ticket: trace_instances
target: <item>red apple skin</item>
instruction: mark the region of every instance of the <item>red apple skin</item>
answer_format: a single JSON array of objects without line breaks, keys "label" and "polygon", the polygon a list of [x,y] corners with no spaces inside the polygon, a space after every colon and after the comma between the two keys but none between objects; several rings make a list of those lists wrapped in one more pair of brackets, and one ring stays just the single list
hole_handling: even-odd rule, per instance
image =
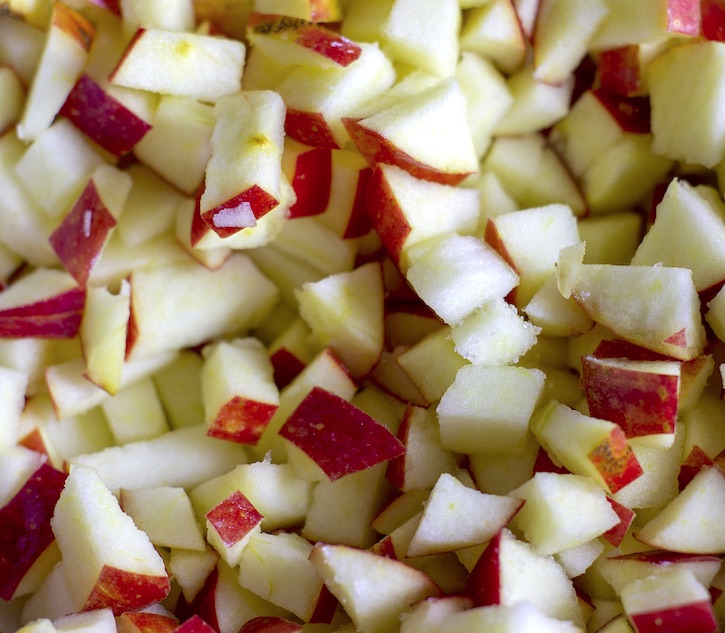
[{"label": "red apple skin", "polygon": [[214,437],[243,444],[253,445],[257,443],[267,425],[279,406],[277,405],[252,400],[236,396],[229,401],[225,403],[211,424],[207,432],[208,436]]},{"label": "red apple skin", "polygon": [[699,446],[695,445],[685,459],[681,465],[678,477],[678,487],[681,492],[687,485],[703,468],[711,466],[715,463]]},{"label": "red apple skin", "polygon": [[706,40],[724,42],[725,40],[725,0],[701,0],[701,34]]},{"label": "red apple skin", "polygon": [[661,375],[606,365],[601,360],[590,356],[582,358],[582,371],[580,384],[584,390],[591,415],[598,418],[609,420],[618,424],[629,438],[645,435],[674,432],[677,413],[679,382],[679,376]]},{"label": "red apple skin", "polygon": [[468,578],[467,592],[473,602],[474,607],[500,604],[501,596],[501,582],[499,553],[504,532],[500,530],[491,540],[477,561]]},{"label": "red apple skin", "polygon": [[628,97],[636,96],[642,92],[642,71],[639,60],[639,47],[635,45],[629,45],[604,51],[599,54],[595,82],[601,90],[617,95]]},{"label": "red apple skin", "polygon": [[624,433],[620,428],[615,427],[605,439],[589,453],[588,457],[602,476],[610,491],[614,493],[643,474],[643,470],[630,446]]},{"label": "red apple skin", "polygon": [[648,97],[623,96],[604,90],[599,89],[593,91],[594,96],[600,101],[624,132],[646,134],[650,132],[650,105]]},{"label": "red apple skin", "polygon": [[304,152],[297,157],[292,185],[296,195],[296,202],[290,209],[290,218],[312,216],[321,214],[326,210],[329,202],[332,174],[332,155],[330,149],[318,147]]},{"label": "red apple skin", "polygon": [[280,390],[289,385],[300,372],[304,369],[305,365],[299,358],[286,348],[280,348],[270,355],[270,360],[273,367],[275,383]]},{"label": "red apple skin", "polygon": [[85,303],[85,289],[77,287],[45,300],[30,304],[0,311],[0,338],[16,338],[33,337],[62,339],[75,337],[79,329]]},{"label": "red apple skin", "polygon": [[238,633],[296,633],[302,630],[302,625],[280,617],[266,616],[260,616],[247,621],[241,628]]},{"label": "red apple skin", "polygon": [[90,273],[102,250],[112,229],[116,226],[117,222],[108,210],[99,195],[94,181],[90,180],[78,200],[63,220],[50,236],[50,242],[64,267],[82,287],[86,286]]},{"label": "red apple skin", "polygon": [[115,616],[121,615],[125,611],[145,608],[166,598],[170,590],[170,582],[168,576],[152,576],[112,567],[106,565],[101,570],[93,590],[81,610],[86,611],[97,609],[111,608]]},{"label": "red apple skin", "polygon": [[183,622],[196,616],[203,622],[208,624],[215,631],[219,630],[215,601],[217,587],[219,575],[218,569],[215,567],[210,573],[201,589],[190,603],[185,600],[183,594],[179,594],[178,600],[174,610],[176,616]]},{"label": "red apple skin", "polygon": [[[398,489],[402,489],[405,483],[406,463],[406,453],[389,461],[387,466],[386,477],[390,483]],[[410,429],[411,409],[409,405],[404,414],[398,429],[397,438],[406,446]]]},{"label": "red apple skin", "polygon": [[130,611],[122,614],[117,618],[117,625],[118,633],[169,633],[177,628],[179,623],[177,618],[158,613],[139,611]]},{"label": "red apple skin", "polygon": [[342,398],[316,386],[291,415],[280,430],[279,434],[305,452],[323,471],[332,482],[350,473],[360,471],[404,454],[406,448],[390,431],[365,413]]},{"label": "red apple skin", "polygon": [[535,460],[532,474],[540,472],[548,472],[562,474],[568,474],[570,471],[563,466],[559,466],[553,462],[550,456],[546,450],[540,447]]},{"label": "red apple skin", "polygon": [[67,118],[79,129],[99,145],[115,156],[120,157],[130,152],[151,128],[151,125],[139,117],[110,95],[88,75],[83,74],[78,80],[59,113]]},{"label": "red apple skin", "polygon": [[304,144],[314,147],[320,147],[330,149],[340,149],[339,145],[335,139],[329,125],[322,114],[318,112],[309,112],[292,109],[288,109],[286,113],[285,124],[285,131],[287,135]]},{"label": "red apple skin", "polygon": [[227,546],[232,546],[241,540],[255,527],[261,523],[263,517],[246,497],[240,491],[236,491],[218,504],[206,514],[206,518],[213,526]]},{"label": "red apple skin", "polygon": [[353,239],[365,236],[372,230],[372,226],[368,212],[366,203],[367,189],[371,179],[372,173],[372,169],[368,167],[360,170],[353,205],[348,224],[343,235],[343,239]]},{"label": "red apple skin", "polygon": [[420,162],[405,152],[392,145],[389,140],[379,133],[361,125],[360,120],[352,118],[342,118],[346,130],[357,149],[371,167],[379,163],[389,164],[397,166],[418,178],[453,186],[458,184],[471,173],[457,173],[445,172]]},{"label": "red apple skin", "polygon": [[619,517],[620,521],[606,532],[602,534],[602,537],[615,547],[618,547],[624,538],[636,515],[634,511],[610,497],[606,498],[612,508]]},{"label": "red apple skin", "polygon": [[371,550],[376,554],[397,561],[398,557],[395,551],[393,540],[388,534],[372,546]]},{"label": "red apple skin", "polygon": [[701,601],[703,602],[692,603],[673,608],[652,611],[646,613],[630,614],[631,621],[638,633],[657,633],[663,631],[670,633],[715,633],[718,629],[718,623],[710,601]]},{"label": "red apple skin", "polygon": [[71,36],[78,44],[82,48],[87,52],[90,50],[96,31],[94,26],[79,13],[64,4],[60,2],[55,2],[53,7],[52,26],[58,28]]},{"label": "red apple skin", "polygon": [[39,428],[35,427],[18,441],[18,444],[44,455],[49,458],[50,456],[49,450],[42,433]]},{"label": "red apple skin", "polygon": [[235,234],[247,226],[225,226],[221,224],[217,225],[217,216],[227,211],[236,209],[244,204],[248,204],[255,218],[260,219],[280,203],[277,199],[257,185],[253,185],[224,203],[202,212],[201,216],[204,222],[222,238]]},{"label": "red apple skin", "polygon": [[692,36],[695,37],[700,34],[702,21],[701,14],[700,0],[668,0],[667,7],[667,18],[668,16],[667,28],[668,32]]},{"label": "red apple skin", "polygon": [[397,265],[400,260],[403,246],[411,231],[408,221],[402,212],[399,204],[392,190],[383,173],[380,169],[373,169],[367,188],[366,205],[371,223],[378,234],[393,262]]},{"label": "red apple skin", "polygon": [[339,602],[337,598],[331,593],[327,586],[323,584],[314,609],[308,620],[308,624],[330,624],[335,616]]},{"label": "red apple skin", "polygon": [[217,629],[209,624],[202,618],[198,615],[193,615],[174,629],[174,633],[217,633]]},{"label": "red apple skin", "polygon": [[0,598],[10,601],[22,579],[38,558],[55,539],[50,523],[58,499],[64,486],[67,475],[53,468],[47,464],[43,464],[28,480],[14,497],[0,509]]},{"label": "red apple skin", "polygon": [[339,34],[313,22],[289,16],[252,13],[249,17],[247,24],[254,34],[280,37],[317,53],[342,67],[348,66],[360,57],[362,50],[360,46]]}]

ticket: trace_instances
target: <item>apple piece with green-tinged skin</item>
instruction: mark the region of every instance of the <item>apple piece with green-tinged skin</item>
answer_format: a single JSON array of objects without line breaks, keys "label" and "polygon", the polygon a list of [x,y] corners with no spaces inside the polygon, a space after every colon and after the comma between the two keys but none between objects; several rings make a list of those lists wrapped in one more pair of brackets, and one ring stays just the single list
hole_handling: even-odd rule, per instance
[{"label": "apple piece with green-tinged skin", "polygon": [[569,620],[578,625],[583,625],[583,618],[574,587],[562,568],[552,557],[539,555],[528,543],[517,539],[508,528],[504,528],[491,539],[471,571],[468,580],[467,592],[476,607],[495,605],[511,607],[523,602],[531,603],[545,614],[563,620]]},{"label": "apple piece with green-tinged skin", "polygon": [[661,573],[673,568],[690,570],[704,587],[710,587],[722,564],[720,557],[712,555],[684,554],[671,552],[664,550],[648,550],[641,552],[635,552],[627,554],[610,555],[601,559],[598,563],[598,570],[618,595],[629,582]]},{"label": "apple piece with green-tinged skin", "polygon": [[329,276],[319,281],[305,284],[294,293],[299,303],[300,315],[308,325],[320,346],[331,348],[348,368],[354,377],[364,376],[375,366],[383,350],[384,342],[384,285],[380,263],[372,262],[358,267],[349,272],[343,272]]},{"label": "apple piece with green-tinged skin", "polygon": [[558,254],[561,249],[579,242],[576,219],[570,207],[562,204],[553,204],[514,212],[488,218],[485,231],[485,239],[519,276],[519,284],[513,291],[513,296],[517,305],[523,306],[527,304],[545,281],[554,274]]},{"label": "apple piece with green-tinged skin", "polygon": [[705,332],[700,313],[700,303],[690,269],[662,266],[646,266],[595,264],[580,264],[584,249],[581,244],[561,249],[556,269],[560,291],[564,297],[572,296],[594,321],[608,328],[627,341],[672,358],[687,361],[701,355],[705,344]]},{"label": "apple piece with green-tinged skin", "polygon": [[[593,2],[582,5],[574,1],[554,2],[550,0],[540,0],[532,41],[533,45],[533,65],[536,79],[545,83],[558,84],[565,80],[577,67],[586,54],[590,39],[610,10],[604,1]],[[559,44],[564,37],[569,44],[565,47]]]},{"label": "apple piece with green-tinged skin", "polygon": [[539,472],[510,494],[525,501],[515,517],[515,523],[529,543],[542,555],[551,555],[582,545],[599,536],[619,523],[619,516],[612,508],[602,488],[588,477],[580,475]]},{"label": "apple piece with green-tinged skin", "polygon": [[676,566],[671,569],[652,576],[633,581],[623,587],[620,594],[625,613],[638,633],[653,633],[660,630],[679,631],[686,631],[694,633],[714,633],[719,627],[708,589],[697,580],[691,571]]},{"label": "apple piece with green-tinged skin", "polygon": [[85,301],[85,290],[77,285],[71,276],[64,272],[54,269],[39,268],[19,279],[5,289],[0,298],[0,338],[19,338],[32,336],[47,338],[72,338],[78,333]]},{"label": "apple piece with green-tinged skin", "polygon": [[170,589],[170,582],[162,560],[147,537],[120,508],[118,502],[93,468],[76,464],[71,468],[51,521],[51,525],[62,554],[66,559],[74,561],[73,567],[66,570],[72,593],[83,605],[83,610],[111,608],[117,616],[126,610],[142,608],[166,598]]},{"label": "apple piece with green-tinged skin", "polygon": [[283,15],[315,22],[337,22],[342,19],[343,15],[339,0],[254,0],[253,5],[255,13]]},{"label": "apple piece with green-tinged skin", "polygon": [[397,560],[347,546],[321,543],[314,546],[310,555],[310,560],[331,592],[336,597],[361,633],[381,633],[397,625],[401,614],[407,612],[414,603],[440,594],[440,590],[426,574]]},{"label": "apple piece with green-tinged skin", "polygon": [[302,630],[302,624],[280,617],[269,617],[261,616],[251,620],[244,624],[238,633],[297,633]]},{"label": "apple piece with green-tinged skin", "polygon": [[[361,119],[345,118],[343,122],[354,144],[371,166],[380,163],[397,165],[416,177],[454,186],[478,170],[478,160],[467,119],[465,97],[457,80],[452,77],[441,81],[431,87],[369,117]],[[442,140],[433,149],[424,142],[432,135]]]},{"label": "apple piece with green-tinged skin", "polygon": [[[716,113],[721,111],[725,97],[725,87],[722,79],[725,66],[725,53],[720,42],[698,41],[692,46],[679,46],[668,50],[652,60],[648,67],[647,76],[652,114],[653,152],[672,159],[699,164],[709,168],[719,163],[725,150],[725,129],[716,117]],[[688,117],[695,99],[697,103],[697,121],[692,121]],[[691,71],[696,66],[699,70],[697,78],[693,77]],[[676,120],[687,121],[686,125],[677,125]]]},{"label": "apple piece with green-tinged skin", "polygon": [[200,376],[206,421],[209,427],[207,435],[244,444],[256,444],[270,420],[279,407],[279,393],[273,379],[273,368],[266,350],[261,342],[253,338],[241,338],[231,341],[223,341],[203,349],[204,361]]},{"label": "apple piece with green-tinged skin", "polygon": [[330,201],[332,180],[332,151],[328,148],[310,148],[292,139],[285,139],[282,167],[283,171],[292,185],[296,198],[295,202],[290,208],[290,217],[304,217],[318,215],[324,213]]},{"label": "apple piece with green-tinged skin", "polygon": [[622,429],[613,422],[587,416],[552,399],[547,405],[538,410],[531,421],[531,429],[545,450],[551,454],[572,473],[589,476],[608,492],[614,493],[641,476],[643,471]]},{"label": "apple piece with green-tinged skin", "polygon": [[179,624],[178,619],[173,616],[149,611],[129,611],[120,615],[116,620],[117,629],[118,633],[171,633]]},{"label": "apple piece with green-tinged skin", "polygon": [[519,69],[525,60],[527,44],[515,4],[512,0],[495,0],[471,9],[464,21],[460,35],[461,50],[475,53],[491,61],[503,72],[509,74]]},{"label": "apple piece with green-tinged skin", "polygon": [[590,416],[615,422],[622,428],[628,438],[661,435],[673,435],[678,411],[681,363],[674,361],[634,361],[623,359],[604,359],[586,355],[582,360],[581,384],[586,396]]},{"label": "apple piece with green-tinged skin", "polygon": [[[392,260],[404,272],[408,267],[407,249],[414,244],[435,236],[451,232],[471,235],[478,224],[479,202],[475,191],[471,189],[457,188],[418,179],[396,166],[381,164],[374,168],[366,193],[366,202],[372,223]],[[449,212],[441,213],[440,208],[447,208]]]},{"label": "apple piece with green-tinged skin", "polygon": [[50,126],[72,89],[88,58],[88,54],[95,34],[95,27],[80,13],[59,2],[54,1],[50,25],[39,64],[34,74],[22,115],[17,127],[19,137],[27,142],[35,140],[46,129]]},{"label": "apple piece with green-tinged skin", "polygon": [[260,533],[263,517],[247,498],[237,490],[206,513],[207,540],[230,566],[237,566],[243,558],[243,550],[254,534]]},{"label": "apple piece with green-tinged skin", "polygon": [[717,528],[718,522],[717,516],[720,500],[725,498],[725,473],[716,466],[710,466],[700,471],[680,493],[673,499],[655,516],[634,534],[638,540],[654,548],[666,549],[675,552],[705,554],[722,554],[725,550],[725,541]]},{"label": "apple piece with green-tinged skin", "polygon": [[47,464],[43,464],[36,470],[11,499],[0,508],[0,529],[2,545],[0,553],[0,596],[5,600],[12,600],[21,582],[36,561],[51,544],[55,538],[50,525],[50,520],[66,479],[66,475]]},{"label": "apple piece with green-tinged skin", "polygon": [[201,529],[196,519],[189,498],[183,488],[166,486],[130,489],[120,489],[119,494],[119,501],[124,512],[133,518],[135,525],[147,534],[155,546],[197,551],[204,551],[206,547]]},{"label": "apple piece with green-tinged skin", "polygon": [[60,114],[67,117],[82,131],[99,145],[115,156],[122,156],[130,152],[152,126],[111,95],[89,75],[83,74],[79,78],[60,110]]},{"label": "apple piece with green-tinged skin", "polygon": [[163,94],[191,97],[204,101],[213,102],[223,96],[240,92],[242,71],[246,52],[244,43],[225,38],[171,31],[155,28],[139,28],[110,76],[110,81],[115,85]]},{"label": "apple piece with green-tinged skin", "polygon": [[265,54],[281,63],[293,63],[317,65],[326,69],[335,65],[344,67],[358,59],[361,53],[361,47],[351,40],[317,23],[287,15],[273,15],[252,13],[247,23],[247,35],[252,46],[260,48]]},{"label": "apple piece with green-tinged skin", "polygon": [[528,433],[529,422],[543,391],[545,376],[540,369],[511,366],[466,365],[457,372],[455,379],[440,400],[436,408],[439,424],[442,445],[449,450],[464,453],[481,453],[490,455],[498,452],[523,453]]},{"label": "apple piece with green-tinged skin", "polygon": [[358,408],[338,396],[316,386],[305,398],[290,416],[278,433],[299,451],[298,459],[302,458],[318,479],[327,479],[334,481],[344,476],[373,466],[404,454],[406,448],[389,430]]},{"label": "apple piece with green-tinged skin", "polygon": [[64,267],[76,280],[80,286],[85,287],[92,267],[100,255],[112,229],[116,226],[116,221],[103,202],[93,180],[91,180],[75,204],[50,237],[50,242]]},{"label": "apple piece with green-tinged skin", "polygon": [[200,213],[205,222],[221,237],[227,237],[246,227],[253,227],[259,219],[279,204],[281,197],[282,179],[281,160],[283,148],[285,106],[280,96],[272,91],[247,91],[243,93],[221,97],[215,104],[216,123],[211,141],[212,152],[206,171],[204,190],[200,199]]},{"label": "apple piece with green-tinged skin", "polygon": [[[130,278],[131,303],[126,352],[127,359],[143,357],[174,349],[198,345],[222,334],[243,331],[258,325],[277,301],[277,289],[244,254],[238,253],[231,256],[222,267],[213,272],[192,261],[134,271]],[[170,321],[165,314],[184,313],[184,319]]]},{"label": "apple piece with green-tinged skin", "polygon": [[301,65],[293,66],[272,88],[281,95],[287,107],[285,127],[287,135],[307,145],[335,149],[343,147],[349,139],[342,122],[342,117],[349,116],[360,106],[377,98],[394,84],[395,74],[392,63],[380,49],[377,43],[360,43],[362,52],[359,58],[348,66],[324,69]]},{"label": "apple piece with green-tinged skin", "polygon": [[432,487],[443,473],[454,473],[458,469],[452,452],[443,448],[434,409],[408,405],[401,421],[397,435],[406,448],[405,454],[390,461],[387,470],[387,479],[402,492]]},{"label": "apple piece with green-tinged skin", "polygon": [[408,546],[406,557],[423,556],[448,552],[489,542],[502,528],[506,526],[522,507],[523,499],[515,495],[503,496],[486,494],[465,485],[451,474],[442,474],[433,487],[427,500],[422,514]]}]

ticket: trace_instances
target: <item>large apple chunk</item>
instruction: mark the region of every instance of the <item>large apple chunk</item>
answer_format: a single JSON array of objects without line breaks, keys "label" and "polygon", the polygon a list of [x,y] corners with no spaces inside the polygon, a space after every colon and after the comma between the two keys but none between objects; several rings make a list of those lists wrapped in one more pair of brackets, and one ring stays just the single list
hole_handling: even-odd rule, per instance
[{"label": "large apple chunk", "polygon": [[72,467],[55,509],[51,524],[63,557],[69,564],[66,570],[73,594],[86,610],[111,607],[117,615],[128,609],[137,609],[160,601],[168,594],[170,587],[169,579],[162,560],[145,533],[137,528],[130,517],[122,511],[116,499],[102,481],[94,469],[77,464]]}]

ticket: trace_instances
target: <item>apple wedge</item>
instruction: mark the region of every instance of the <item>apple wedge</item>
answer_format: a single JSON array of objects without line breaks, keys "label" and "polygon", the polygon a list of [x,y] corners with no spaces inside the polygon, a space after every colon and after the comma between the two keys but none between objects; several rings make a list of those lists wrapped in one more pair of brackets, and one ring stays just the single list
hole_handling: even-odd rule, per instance
[{"label": "apple wedge", "polygon": [[76,464],[71,469],[55,509],[51,524],[63,556],[77,563],[65,569],[72,593],[85,609],[111,608],[117,616],[125,610],[142,608],[163,599],[170,591],[170,582],[162,560],[143,531],[138,530],[129,516],[124,514],[118,503],[94,469]]}]

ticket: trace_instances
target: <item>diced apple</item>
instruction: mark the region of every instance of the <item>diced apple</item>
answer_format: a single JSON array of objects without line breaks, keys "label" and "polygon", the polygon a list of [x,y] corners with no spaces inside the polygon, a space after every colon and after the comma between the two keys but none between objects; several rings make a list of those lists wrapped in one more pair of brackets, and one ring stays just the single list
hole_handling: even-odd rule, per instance
[{"label": "diced apple", "polygon": [[230,566],[237,566],[244,556],[244,549],[254,535],[260,533],[263,517],[251,503],[240,491],[236,491],[208,511],[205,516],[208,542]]}]

